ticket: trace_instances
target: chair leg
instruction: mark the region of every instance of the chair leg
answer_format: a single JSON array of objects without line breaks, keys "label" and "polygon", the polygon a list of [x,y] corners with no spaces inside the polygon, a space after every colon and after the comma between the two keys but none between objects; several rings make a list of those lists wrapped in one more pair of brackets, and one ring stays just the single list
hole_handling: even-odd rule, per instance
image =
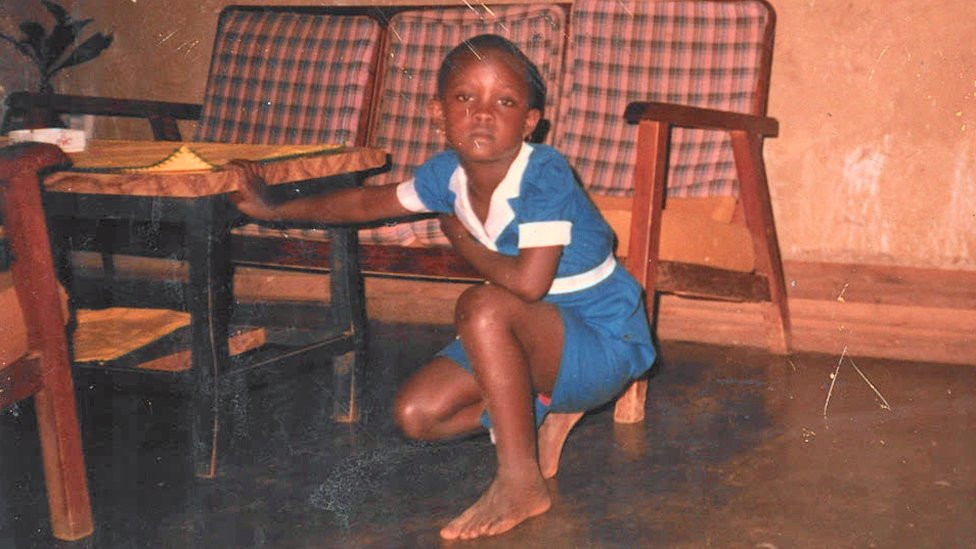
[{"label": "chair leg", "polygon": [[35,405],[53,534],[56,538],[71,541],[91,535],[93,528],[88,488],[62,311],[55,282],[51,250],[38,183],[38,174],[41,169],[63,163],[67,160],[63,153],[52,145],[32,143],[7,147],[0,151],[0,171],[6,179],[2,196],[3,214],[8,227],[12,254],[17,258],[12,267],[18,295],[29,330],[30,347],[39,352],[39,389],[35,395]]},{"label": "chair leg", "polygon": [[785,296],[781,296],[764,305],[763,310],[763,316],[767,332],[767,347],[770,353],[777,355],[788,355],[792,345],[790,319]]},{"label": "chair leg", "polygon": [[645,414],[645,408],[647,388],[647,379],[639,379],[632,382],[623,394],[617,400],[614,411],[614,421],[617,423],[637,423],[643,421]]},{"label": "chair leg", "polygon": [[[86,537],[93,532],[93,523],[74,395],[70,380],[66,382],[54,383],[37,393],[35,402],[52,528],[54,537],[61,540],[72,541]],[[70,375],[65,372],[57,376]]]},{"label": "chair leg", "polygon": [[[656,289],[662,215],[666,182],[667,153],[670,128],[668,124],[655,121],[642,121],[638,127],[637,152],[646,156],[646,160],[635,165],[634,182],[635,188],[632,204],[630,244],[627,259],[627,269],[643,287],[647,302],[649,319],[653,317],[654,298]],[[632,382],[626,391],[617,400],[614,412],[614,421],[618,423],[636,423],[644,420],[647,386],[647,379],[639,379]]]},{"label": "chair leg", "polygon": [[742,131],[731,131],[731,139],[740,187],[740,194],[747,224],[754,242],[757,271],[766,276],[769,286],[771,304],[764,308],[769,350],[775,354],[787,354],[791,346],[791,324],[784,276],[772,208],[762,156],[762,138]]}]

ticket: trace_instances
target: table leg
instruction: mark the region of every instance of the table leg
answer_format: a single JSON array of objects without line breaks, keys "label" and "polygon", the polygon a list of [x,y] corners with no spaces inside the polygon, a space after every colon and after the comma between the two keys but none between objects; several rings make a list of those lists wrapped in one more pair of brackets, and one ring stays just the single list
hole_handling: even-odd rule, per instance
[{"label": "table leg", "polygon": [[103,272],[99,307],[111,307],[114,303],[114,297],[117,291],[115,262],[114,261],[116,227],[117,223],[110,220],[101,220],[96,225],[96,233],[95,237],[100,252]]},{"label": "table leg", "polygon": [[330,258],[331,270],[331,288],[333,319],[337,326],[347,326],[353,339],[353,350],[333,357],[334,394],[333,417],[335,421],[349,423],[358,421],[360,413],[358,397],[365,355],[365,337],[366,323],[364,291],[358,258],[358,237],[355,229],[338,228],[333,231],[332,253]]},{"label": "table leg", "polygon": [[221,378],[229,365],[228,330],[232,301],[232,269],[229,246],[229,230],[226,223],[228,203],[220,197],[200,200],[190,209],[186,225],[185,243],[188,254],[190,288],[186,297],[191,318],[192,373],[191,378],[191,411],[190,415],[193,465],[198,477],[211,478],[215,476],[217,467],[217,450],[228,437],[228,429],[221,429]]},{"label": "table leg", "polygon": [[78,304],[73,296],[73,272],[71,267],[72,233],[70,222],[62,218],[48,217],[50,239],[52,251],[52,257],[57,278],[68,292],[69,302],[74,309]]}]

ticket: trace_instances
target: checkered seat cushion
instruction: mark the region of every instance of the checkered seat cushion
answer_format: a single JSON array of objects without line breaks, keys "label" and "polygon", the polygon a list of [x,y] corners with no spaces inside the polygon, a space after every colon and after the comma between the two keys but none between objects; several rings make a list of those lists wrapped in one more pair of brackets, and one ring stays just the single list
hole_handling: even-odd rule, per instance
[{"label": "checkered seat cushion", "polygon": [[[516,43],[538,67],[547,84],[548,92],[545,117],[550,118],[558,109],[566,14],[561,7],[540,5],[514,5],[486,7],[481,4],[472,4],[470,8],[418,10],[399,13],[390,19],[387,44],[383,53],[385,65],[379,87],[374,123],[370,136],[370,144],[388,151],[392,157],[392,169],[388,174],[369,180],[367,184],[395,183],[409,178],[416,167],[431,156],[445,148],[443,137],[435,133],[433,123],[427,115],[427,103],[435,95],[437,71],[444,56],[464,39],[485,33],[499,34]],[[429,219],[361,231],[360,239],[363,243],[417,245],[449,245],[434,219]]]},{"label": "checkered seat cushion", "polygon": [[[303,144],[326,143],[361,144],[364,137],[381,34],[381,24],[370,17],[249,8],[229,8],[221,14],[196,140],[239,143],[276,144]],[[235,230],[247,234],[321,237],[321,231],[291,229],[287,231],[256,225],[248,225]]]},{"label": "checkered seat cushion", "polygon": [[[760,84],[766,33],[771,31],[772,16],[767,5],[760,1],[710,1],[578,0],[573,4],[566,73],[560,114],[553,144],[566,155],[591,193],[613,196],[631,196],[637,126],[627,124],[622,115],[631,101],[656,101],[752,114],[763,114],[766,96]],[[669,196],[696,197],[736,194],[737,182],[730,141],[723,132],[676,128],[672,133],[667,187]]]},{"label": "checkered seat cushion", "polygon": [[267,144],[356,143],[371,90],[371,74],[374,70],[381,31],[379,22],[367,17],[304,13],[298,12],[236,9],[225,11],[219,24],[197,136],[197,140],[210,141]]}]

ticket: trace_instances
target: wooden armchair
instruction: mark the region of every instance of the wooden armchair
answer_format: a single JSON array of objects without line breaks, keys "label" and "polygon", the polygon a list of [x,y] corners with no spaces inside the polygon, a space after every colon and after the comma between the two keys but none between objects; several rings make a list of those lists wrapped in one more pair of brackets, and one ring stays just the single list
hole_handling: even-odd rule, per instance
[{"label": "wooden armchair", "polygon": [[25,144],[0,148],[0,203],[6,238],[9,242],[12,261],[8,272],[0,272],[0,322],[3,332],[0,336],[0,408],[33,396],[36,410],[52,529],[55,537],[64,540],[76,540],[92,534],[93,526],[69,357],[64,315],[66,301],[57,284],[46,223],[41,204],[38,171],[49,165],[68,162],[63,153],[55,145]]},{"label": "wooden armchair", "polygon": [[[651,308],[659,291],[700,298],[765,302],[769,348],[784,354],[790,347],[790,322],[784,280],[762,154],[762,138],[777,135],[778,122],[765,116],[774,31],[774,11],[764,0],[675,0],[662,2],[578,0],[570,15],[574,23],[565,93],[573,98],[560,117],[556,145],[567,154],[609,217],[618,219],[618,235],[629,242],[618,249],[631,273],[643,284]],[[615,418],[623,423],[643,419],[646,385],[640,380],[617,403]],[[715,222],[714,200],[723,203],[729,214],[722,223]],[[686,213],[704,204],[703,216]]]}]

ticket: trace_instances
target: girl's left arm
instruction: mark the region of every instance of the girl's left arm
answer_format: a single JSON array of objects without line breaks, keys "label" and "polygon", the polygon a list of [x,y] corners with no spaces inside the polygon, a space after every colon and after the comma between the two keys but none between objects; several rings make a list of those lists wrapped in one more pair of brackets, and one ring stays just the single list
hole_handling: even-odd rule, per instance
[{"label": "girl's left arm", "polygon": [[520,298],[528,302],[537,301],[546,295],[554,278],[563,246],[553,246],[522,248],[517,256],[509,256],[492,251],[477,241],[454,215],[443,215],[440,219],[441,228],[451,242],[454,249],[491,283],[504,287]]}]

